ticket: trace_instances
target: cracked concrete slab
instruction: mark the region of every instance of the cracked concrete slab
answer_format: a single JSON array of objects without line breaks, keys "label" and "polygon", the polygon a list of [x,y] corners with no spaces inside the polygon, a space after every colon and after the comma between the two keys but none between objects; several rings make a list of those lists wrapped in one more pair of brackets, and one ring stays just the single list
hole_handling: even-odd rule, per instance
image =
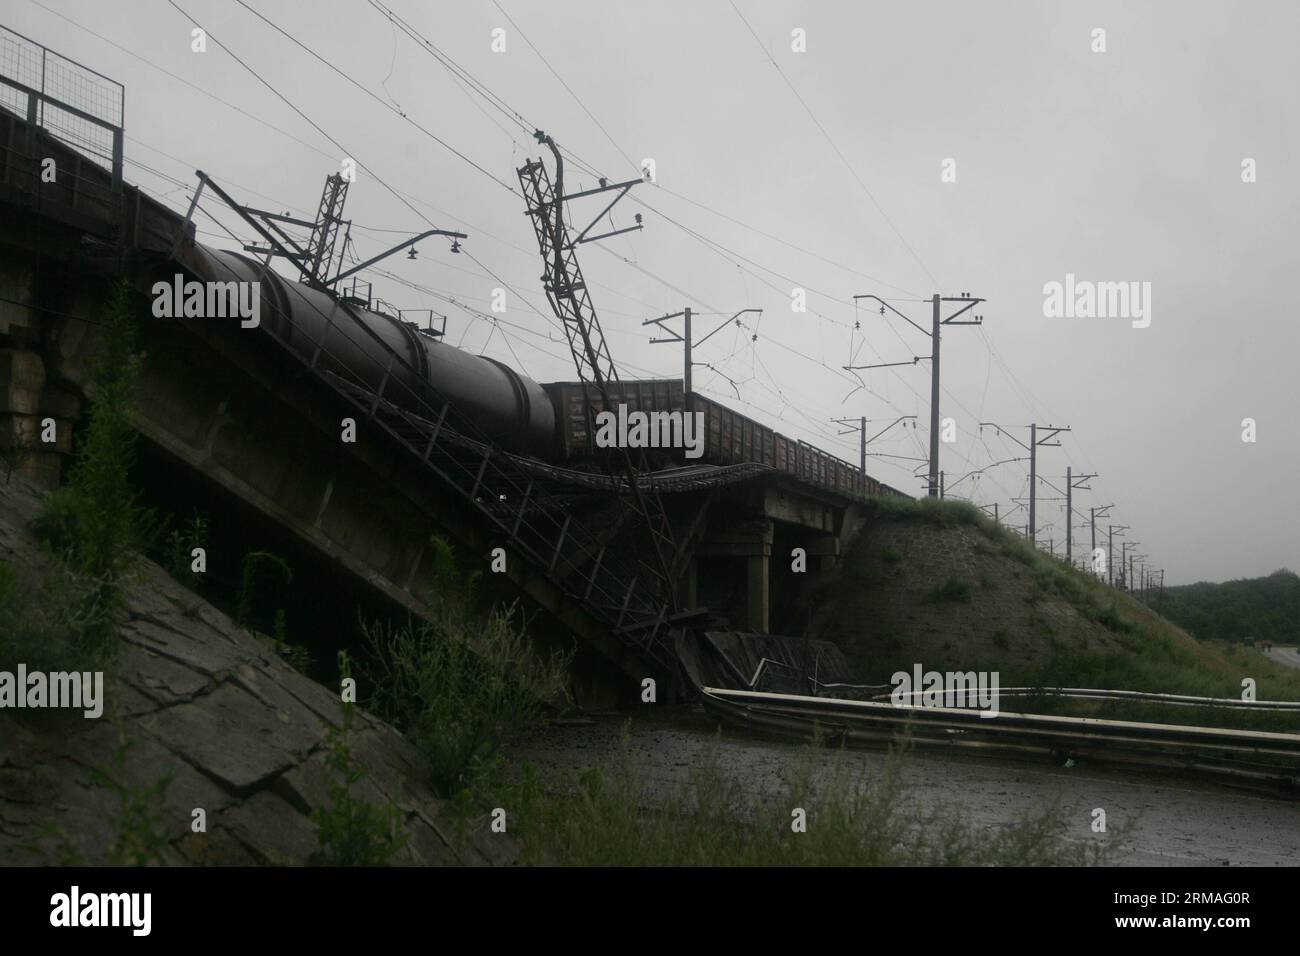
[{"label": "cracked concrete slab", "polygon": [[[144,802],[164,835],[163,863],[178,865],[308,864],[319,843],[312,813],[330,803],[324,743],[341,716],[337,694],[294,670],[267,646],[150,562],[141,561],[126,592],[127,618],[120,630],[121,648],[112,672],[105,675],[106,708],[103,718],[91,721],[70,713],[0,711],[0,865],[112,862],[126,801]],[[355,714],[350,742],[353,758],[367,774],[354,793],[400,810],[408,843],[393,862],[409,865],[510,864],[518,858],[513,840],[485,833],[458,840],[445,805],[430,791],[420,755],[396,730],[362,711]],[[16,474],[8,484],[0,482],[0,561],[56,573],[56,565],[26,530],[41,506],[38,489]],[[193,830],[196,808],[205,812],[206,833]],[[105,784],[95,772],[106,773],[122,787]]]}]

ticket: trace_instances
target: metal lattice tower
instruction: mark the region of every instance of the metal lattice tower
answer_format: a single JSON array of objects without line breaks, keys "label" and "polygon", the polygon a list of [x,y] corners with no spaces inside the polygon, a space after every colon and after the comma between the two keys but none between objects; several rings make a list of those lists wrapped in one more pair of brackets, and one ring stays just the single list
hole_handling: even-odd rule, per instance
[{"label": "metal lattice tower", "polygon": [[322,283],[326,282],[333,258],[349,183],[342,175],[336,173],[327,177],[321,199],[315,226],[306,249],[306,270],[310,277]]},{"label": "metal lattice tower", "polygon": [[[518,172],[546,269],[542,278],[545,290],[554,311],[562,323],[580,381],[594,383],[604,396],[607,383],[617,383],[619,378],[581,273],[573,244],[568,241],[567,230],[563,222],[563,203],[556,200],[560,189],[553,187],[542,161],[527,162]],[[557,182],[562,183],[561,161],[557,150]]]},{"label": "metal lattice tower", "polygon": [[[556,175],[553,183],[541,160],[529,161],[517,171],[546,270],[542,279],[549,302],[563,326],[580,382],[594,386],[605,409],[613,410],[609,387],[619,383],[619,377],[574,252],[588,230],[571,240],[564,219],[564,203],[568,199],[563,190],[563,159],[554,140],[538,131],[535,138],[549,147],[554,157]],[[657,494],[645,497],[637,481],[637,470],[627,449],[623,448],[623,460],[632,506],[638,513],[653,543],[660,598],[675,610],[675,547],[672,526]],[[600,188],[581,195],[621,188],[624,195],[631,184],[608,185],[602,180]],[[589,400],[589,414],[595,413]]]}]

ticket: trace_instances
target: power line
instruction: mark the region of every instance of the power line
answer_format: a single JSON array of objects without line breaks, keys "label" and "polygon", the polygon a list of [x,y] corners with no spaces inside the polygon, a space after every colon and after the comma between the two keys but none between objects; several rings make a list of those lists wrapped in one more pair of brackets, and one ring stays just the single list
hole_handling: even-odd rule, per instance
[{"label": "power line", "polygon": [[[351,76],[304,44],[298,39],[242,0],[234,0],[237,4],[257,17],[273,29],[388,110],[406,121],[415,128],[513,194],[519,195],[515,189],[416,121],[403,111],[380,97]],[[340,149],[345,149],[296,108],[289,104],[293,109]],[[175,6],[173,0],[167,0]],[[230,49],[223,47],[230,54]]]},{"label": "power line", "polygon": [[[714,240],[709,239],[690,227],[672,217],[660,212],[647,204],[643,204],[649,209],[669,222],[676,227],[686,232],[727,260],[731,262],[740,272],[749,274],[770,288],[775,289],[777,288],[761,276],[742,266],[737,262],[731,259],[727,253],[740,259],[751,264],[756,268],[772,274],[783,280],[793,282],[792,278],[761,264],[750,258],[742,255],[731,250]],[[734,217],[730,217],[723,213],[720,213],[703,204],[697,202],[679,194],[675,193],[670,190],[664,190],[674,196],[715,214],[719,216],[730,220],[743,227],[754,231],[768,239],[772,239],[779,241],[788,246],[804,253],[818,258],[838,268],[846,269],[849,268],[837,263],[833,262],[808,251],[794,244],[786,242],[770,234],[764,233],[760,230],[734,219]],[[338,148],[343,150],[343,147],[319,126],[316,124],[300,110],[295,107],[287,99],[272,88],[269,83],[265,80],[243,61],[238,58],[228,47],[226,47],[214,38],[215,42],[229,53],[242,66],[251,73],[265,85],[269,88],[288,105],[322,135]],[[553,322],[553,317],[549,317],[546,313],[538,309],[523,296],[506,283],[483,263],[472,256],[470,258],[478,267],[498,281],[498,283],[507,288],[511,291],[533,311],[542,316],[543,318]],[[678,294],[691,298],[695,298],[689,296],[682,290],[643,266],[625,257],[618,255],[607,249],[607,251],[624,261],[624,263],[640,271],[655,281],[665,285],[665,287],[673,290]],[[487,89],[479,83],[471,76],[463,70],[458,73],[450,66],[440,60],[439,61],[448,72],[452,74],[454,80],[458,77],[463,77],[466,83],[470,84],[472,89],[481,96],[489,95],[491,91],[483,92]],[[426,204],[424,201],[405,193],[398,191],[383,180],[379,176],[375,176],[376,180],[380,182],[386,189],[396,197],[403,201],[403,204],[419,215],[422,215],[410,205],[412,201]],[[311,53],[313,57],[324,62],[351,83],[373,98],[379,99],[376,95],[354,80],[342,71],[334,67],[318,55],[311,51],[298,41],[294,40],[295,44]],[[824,361],[819,361],[812,357],[800,352],[792,346],[788,346],[775,337],[771,339],[778,347],[796,354],[805,359],[820,365],[821,367],[833,372],[834,370],[829,368]],[[523,121],[521,116],[516,112],[509,110],[508,106],[504,105],[504,101],[497,97],[496,99],[502,104],[501,108],[507,111],[507,115],[513,114],[514,120],[517,124],[526,129],[526,125]],[[266,125],[270,126],[272,124],[267,124],[263,121],[232,104],[214,97],[216,99],[240,113],[256,120]],[[819,312],[813,311],[821,321],[829,322],[833,325],[847,327],[845,323],[836,320]],[[1010,379],[1013,375],[1001,359],[1000,354],[996,358],[1000,371]],[[466,156],[453,150],[459,158],[465,160],[481,172],[485,171],[482,167],[475,163]],[[290,136],[294,141],[311,149],[321,155],[329,155],[322,151],[318,150],[301,140],[298,140],[294,137]],[[963,405],[955,397],[948,393],[951,398],[968,414],[972,414],[972,417],[978,417],[973,415],[968,408]],[[252,12],[270,25],[275,26],[267,18],[263,17],[254,10],[248,7],[247,4],[240,3]],[[750,348],[752,358],[761,363],[761,359],[758,358],[757,351],[751,342]],[[870,390],[867,392],[875,397],[879,398],[898,410],[897,406]],[[386,103],[382,104],[391,110],[389,111],[395,112],[409,120],[399,109],[394,109]],[[736,353],[733,350],[733,354],[722,360],[722,364],[725,365],[730,362]],[[546,62],[540,51],[529,41],[529,44],[544,62]],[[915,396],[916,390],[907,385],[906,381],[900,377],[900,381],[912,391]],[[816,294],[827,297],[831,297],[825,293],[815,289],[811,289]],[[988,344],[990,357],[992,359],[996,356],[992,349],[991,344],[985,343]],[[778,393],[782,401],[789,401],[784,397],[784,393],[778,389]],[[174,3],[170,4],[183,14],[186,12]],[[796,409],[802,415],[804,414],[799,407],[791,403],[791,407]],[[526,250],[519,249],[517,246],[511,246],[524,254],[528,254]],[[1030,399],[1022,395],[1022,400],[1025,400],[1027,405],[1030,405]],[[437,140],[438,138],[431,133],[431,131],[423,130],[429,135]],[[571,95],[577,98],[571,89],[565,84]],[[500,241],[509,246],[512,244],[498,238],[497,241]],[[114,46],[118,46],[105,38],[99,37]],[[771,376],[770,369],[767,373],[769,377],[776,381],[775,376]],[[970,464],[970,459],[968,455],[962,455]],[[507,190],[514,194],[514,190],[507,185]],[[602,132],[608,137],[608,131],[602,128]],[[372,3],[372,6],[382,7],[382,4],[378,4]],[[557,79],[563,84],[563,80],[556,74]],[[271,126],[279,131],[284,132],[279,127]],[[547,63],[548,68],[554,73],[553,68]],[[578,161],[578,165],[583,166],[587,164]],[[278,31],[287,36],[283,31],[276,27]],[[499,185],[503,185],[500,180],[496,180]],[[209,215],[212,214],[205,209],[204,212]],[[629,297],[629,301],[638,301]],[[118,47],[129,53],[125,48]],[[154,64],[150,64],[156,68],[160,69]],[[187,82],[186,85],[193,86]],[[624,154],[625,159],[629,157]],[[490,177],[495,180],[497,177]],[[1024,390],[1027,395],[1027,388]],[[804,288],[809,288],[805,284]],[[382,98],[379,102],[383,103]],[[94,33],[97,37],[100,35]],[[373,232],[378,230],[369,230]],[[944,389],[946,393],[949,391]],[[359,227],[364,229],[366,227]],[[706,305],[709,303],[702,303]],[[295,39],[291,37],[289,39]],[[140,59],[144,59],[137,56]],[[374,175],[372,171],[371,175]],[[491,176],[490,172],[488,175]],[[146,60],[145,62],[150,62]],[[207,92],[200,90],[202,92]],[[495,96],[495,94],[490,95]],[[498,321],[494,319],[493,321]]]},{"label": "power line", "polygon": [[633,168],[639,170],[640,166],[622,149],[595,115],[591,112],[540,51],[504,9],[497,0],[492,0],[493,4],[533,51],[556,79],[577,103],[588,117],[614,147]]},{"label": "power line", "polygon": [[[432,133],[409,118],[405,113],[386,102],[380,97],[365,87],[346,73],[333,65],[312,50],[296,38],[289,34],[273,22],[248,6],[243,0],[236,0],[236,2],[243,6],[272,28],[319,61],[323,63],[340,76],[378,102],[391,112],[397,113],[401,117],[420,129],[436,141],[445,146],[461,158],[464,159],[481,172],[483,172],[508,191],[517,195],[514,190],[489,173],[482,167],[454,149]],[[453,67],[471,83],[473,87],[487,97],[515,121],[520,123],[521,125],[525,123],[521,114],[509,108],[505,101],[493,94],[470,74],[462,69],[447,57],[439,51],[430,43],[420,38],[410,30],[409,26],[402,20],[381,4],[371,0],[372,5],[378,9],[382,8],[382,12],[387,13],[391,20],[395,19],[400,24],[403,31],[413,38],[421,41],[430,52],[438,58],[439,62],[446,66],[450,63],[452,68]],[[346,151],[346,149],[315,123],[300,110],[287,100],[284,96],[280,94],[241,60],[236,56],[229,49],[213,38],[219,45],[229,53],[243,66],[251,72],[278,96],[297,113],[310,123],[319,132],[333,143],[340,149]],[[481,268],[523,301],[530,309],[548,320],[553,321],[529,302],[526,298],[511,287],[498,276],[471,255],[470,258]],[[688,233],[711,248],[718,245],[697,232],[656,210],[652,210]],[[676,287],[661,278],[656,276],[637,263],[633,262],[625,257],[620,257],[628,264],[666,285],[666,286],[684,294],[684,290],[677,289]],[[381,179],[380,180],[381,184],[390,191],[402,198],[400,194]],[[575,99],[578,99],[576,95],[563,81],[556,73],[556,76]],[[539,50],[529,41],[530,47],[546,62]],[[789,281],[793,281],[786,277],[782,276],[778,273],[773,273]],[[181,9],[171,0],[168,1],[179,10]],[[553,68],[547,63],[548,68],[554,73]],[[823,367],[828,367],[822,362]],[[409,209],[410,204],[406,203]],[[375,175],[372,171],[370,175]],[[606,250],[613,254],[611,250]],[[778,343],[778,345],[783,345],[783,343]],[[755,276],[761,280],[761,277]],[[585,104],[583,107],[586,110]],[[608,132],[604,131],[608,135]]]},{"label": "power line", "polygon": [[764,46],[762,42],[733,0],[728,0],[733,10],[744,25],[754,40],[818,129],[842,163],[901,243],[908,251],[936,288],[942,286],[898,229],[862,179],[847,159],[800,93]]},{"label": "power line", "polygon": [[313,145],[293,136],[281,127],[244,110],[236,105],[161,66],[153,61],[131,50],[36,0],[29,0],[35,5],[81,30],[155,69],[191,89],[282,135],[332,161],[336,159]]}]

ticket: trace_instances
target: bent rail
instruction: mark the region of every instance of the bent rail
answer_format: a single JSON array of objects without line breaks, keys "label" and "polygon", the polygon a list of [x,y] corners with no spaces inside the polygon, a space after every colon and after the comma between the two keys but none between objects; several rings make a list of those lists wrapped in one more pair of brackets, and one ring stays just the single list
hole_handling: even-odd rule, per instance
[{"label": "bent rail", "polygon": [[1051,715],[1000,712],[993,718],[978,710],[953,708],[900,707],[877,701],[862,701],[700,687],[703,706],[724,719],[756,729],[803,737],[819,732],[849,743],[889,743],[906,730],[914,744],[991,752],[1079,757],[1086,756],[1128,763],[1169,766],[1300,787],[1300,734]]}]

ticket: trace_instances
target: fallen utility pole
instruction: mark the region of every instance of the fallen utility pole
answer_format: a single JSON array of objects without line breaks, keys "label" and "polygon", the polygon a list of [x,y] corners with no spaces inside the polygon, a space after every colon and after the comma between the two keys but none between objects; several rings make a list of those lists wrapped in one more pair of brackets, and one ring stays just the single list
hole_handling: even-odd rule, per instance
[{"label": "fallen utility pole", "polygon": [[[587,235],[620,199],[642,179],[610,184],[602,178],[598,187],[566,195],[564,188],[564,164],[560,149],[552,138],[539,130],[533,134],[538,143],[547,146],[553,155],[555,176],[552,182],[541,159],[527,161],[517,171],[527,211],[533,223],[545,270],[542,281],[550,306],[561,321],[580,382],[595,387],[602,409],[612,409],[611,388],[618,388],[620,380],[574,250],[578,245],[641,229],[640,213],[635,216],[636,225],[595,235]],[[678,604],[675,572],[677,561],[673,529],[658,492],[643,493],[629,449],[621,447],[621,461],[630,504],[648,535],[655,564],[641,564],[658,583],[656,600],[663,607],[656,619],[643,623],[650,627],[650,642],[659,638],[660,626],[669,611],[676,612]],[[614,198],[575,236],[570,235],[565,215],[566,204],[572,200],[615,191]],[[594,402],[587,400],[589,423],[594,419]]]}]

